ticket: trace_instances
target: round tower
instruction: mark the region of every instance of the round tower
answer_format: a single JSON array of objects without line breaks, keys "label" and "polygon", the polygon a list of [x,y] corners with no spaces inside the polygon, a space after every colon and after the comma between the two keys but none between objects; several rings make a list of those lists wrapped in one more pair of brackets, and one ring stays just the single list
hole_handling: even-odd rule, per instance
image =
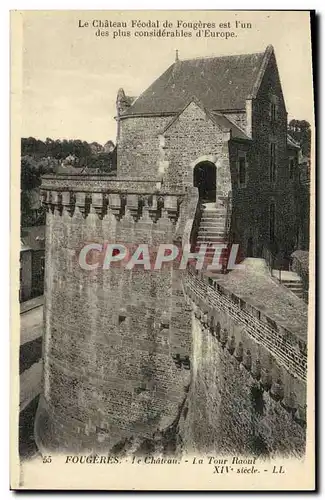
[{"label": "round tower", "polygon": [[[186,193],[180,189],[169,192],[158,191],[155,181],[119,180],[105,176],[67,175],[45,175],[41,189],[43,202],[47,210],[46,231],[46,251],[43,359],[44,363],[43,389],[38,408],[35,426],[36,442],[41,450],[78,451],[143,449],[168,448],[175,437],[177,422],[189,382],[189,363],[179,364],[179,360],[190,356],[190,316],[185,307],[179,276],[172,266],[159,270],[145,269],[141,265],[128,270],[123,262],[104,269],[102,256],[107,244],[122,243],[130,250],[143,242],[156,249],[160,243],[171,243],[182,234],[186,221],[188,202]],[[95,243],[99,246],[85,256],[84,246]],[[91,268],[81,265],[80,255]]]}]

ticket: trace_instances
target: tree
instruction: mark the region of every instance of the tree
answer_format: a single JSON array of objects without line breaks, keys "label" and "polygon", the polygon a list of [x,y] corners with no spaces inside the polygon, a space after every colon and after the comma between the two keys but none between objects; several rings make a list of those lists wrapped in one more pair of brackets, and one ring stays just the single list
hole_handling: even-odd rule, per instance
[{"label": "tree", "polygon": [[300,146],[302,151],[303,156],[310,157],[311,141],[311,134],[310,123],[305,120],[300,120],[292,119],[288,125],[288,131],[291,136]]}]

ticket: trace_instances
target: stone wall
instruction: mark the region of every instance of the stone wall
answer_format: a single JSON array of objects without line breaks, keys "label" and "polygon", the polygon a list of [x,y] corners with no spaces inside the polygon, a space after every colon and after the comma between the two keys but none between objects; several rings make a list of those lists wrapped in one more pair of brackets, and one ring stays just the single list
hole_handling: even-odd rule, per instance
[{"label": "stone wall", "polygon": [[[245,256],[247,253],[247,242],[250,237],[256,237],[258,231],[256,225],[259,209],[256,200],[256,185],[258,185],[258,167],[254,163],[255,160],[254,149],[249,141],[229,141],[229,162],[231,166],[232,190],[232,221],[230,231],[231,240],[236,243],[240,244],[240,250]],[[239,186],[239,179],[238,160],[240,154],[246,154],[246,186]]]},{"label": "stone wall", "polygon": [[120,120],[120,131],[119,142],[117,152],[117,175],[120,177],[132,177],[146,179],[156,178],[158,175],[158,163],[159,143],[158,136],[167,124],[172,118],[172,116],[159,116],[155,117],[133,117]]},{"label": "stone wall", "polygon": [[291,268],[292,271],[297,273],[300,277],[302,282],[304,294],[304,300],[308,302],[309,294],[309,251],[297,250],[291,256],[292,261]]},{"label": "stone wall", "polygon": [[[190,313],[186,309],[182,290],[172,284],[182,283],[171,265],[159,271],[143,269],[141,265],[129,271],[123,266],[88,271],[81,268],[78,262],[78,252],[87,242],[125,243],[129,248],[145,242],[155,249],[159,243],[173,243],[178,219],[186,220],[187,199],[172,192],[161,196],[159,205],[156,192],[142,197],[128,193],[123,203],[123,189],[119,190],[103,178],[88,182],[88,191],[72,191],[78,186],[87,185],[84,178],[67,179],[48,176],[42,186],[43,202],[47,208],[45,295],[44,378],[44,392],[39,405],[36,427],[37,444],[41,448],[87,450],[99,448],[127,450],[128,446],[157,446],[177,418],[189,384],[189,358],[191,350]],[[90,261],[96,263],[96,251]]]},{"label": "stone wall", "polygon": [[32,253],[31,249],[26,251],[21,251],[20,254],[20,300],[25,301],[31,298],[32,294]]},{"label": "stone wall", "polygon": [[217,170],[217,183],[218,194],[225,197],[231,188],[228,144],[229,134],[225,134],[206,114],[196,103],[192,102],[179,116],[142,117],[128,118],[121,120],[121,132],[118,153],[118,176],[123,177],[131,177],[147,179],[162,179],[164,184],[168,186],[174,185],[193,186],[193,169],[198,162],[207,160],[216,164]]},{"label": "stone wall", "polygon": [[228,146],[228,142],[229,136],[222,131],[206,114],[195,102],[191,102],[187,108],[173,121],[164,133],[161,138],[163,154],[160,152],[161,161],[164,166],[164,179],[167,184],[182,184],[186,186],[193,186],[193,170],[196,164],[202,161],[210,161],[216,164],[217,170],[217,188],[218,194],[225,196],[231,188]]},{"label": "stone wall", "polygon": [[44,259],[45,253],[43,249],[39,250],[34,250],[32,253],[32,291],[34,296],[37,296],[43,294],[44,286],[44,269],[43,271]]},{"label": "stone wall", "polygon": [[[87,184],[85,177],[46,176],[42,186],[43,202],[47,208],[45,295],[45,332],[43,346],[44,372],[43,395],[40,400],[35,427],[37,443],[41,450],[58,449],[82,451],[98,449],[125,452],[186,451],[227,453],[302,454],[305,446],[306,394],[306,338],[282,325],[208,276],[189,269],[181,271],[167,265],[161,270],[143,270],[142,265],[128,271],[121,264],[104,270],[100,267],[91,271],[82,270],[78,262],[78,252],[85,243],[121,242],[131,247],[144,242],[154,248],[161,243],[188,243],[198,200],[197,189],[162,192],[145,193],[156,184],[139,182],[139,195],[134,181],[125,195],[125,181],[93,176]],[[91,255],[91,263],[96,263],[96,255]]]},{"label": "stone wall", "polygon": [[[269,241],[269,210],[270,202],[274,200],[276,213],[275,220],[275,252],[281,249],[289,255],[294,250],[297,231],[297,222],[296,218],[297,210],[296,190],[294,185],[289,179],[287,140],[287,115],[274,53],[272,54],[268,64],[257,95],[252,104],[252,134],[254,141],[254,150],[255,158],[253,162],[256,169],[256,180],[254,184],[257,221],[258,233],[254,242],[255,249],[258,245],[257,239],[265,242]],[[271,141],[275,142],[277,149],[277,160],[275,182],[270,182],[270,146]],[[277,105],[277,116],[273,125],[270,116],[270,104],[273,98]]]},{"label": "stone wall", "polygon": [[217,450],[219,454],[231,453],[273,455],[303,455],[305,444],[306,393],[306,343],[294,334],[284,329],[245,302],[208,278],[194,271],[188,274],[184,284],[184,289],[193,310],[192,325],[193,350],[192,359],[192,379],[189,393],[179,425],[182,449],[191,452],[199,450],[203,453]]},{"label": "stone wall", "polygon": [[[288,257],[297,245],[299,204],[299,190],[296,181],[289,178],[287,139],[287,115],[278,72],[274,55],[272,54],[267,66],[257,94],[251,105],[252,141],[229,141],[229,159],[231,167],[233,203],[232,232],[232,239],[241,245],[243,253],[247,255],[247,250],[250,246],[253,256],[261,256],[264,247],[272,248],[272,253],[276,254],[281,251]],[[246,152],[247,166],[247,179],[246,186],[238,187],[238,168],[237,164],[239,152]],[[270,145],[272,141],[276,144],[277,152],[275,182],[270,181]],[[275,205],[275,237],[274,242],[270,242],[270,205],[273,201]],[[242,128],[245,123],[243,118],[247,114],[239,115],[226,113],[228,117],[234,121]],[[272,100],[276,103],[276,121],[272,123],[270,112],[270,107]]]}]

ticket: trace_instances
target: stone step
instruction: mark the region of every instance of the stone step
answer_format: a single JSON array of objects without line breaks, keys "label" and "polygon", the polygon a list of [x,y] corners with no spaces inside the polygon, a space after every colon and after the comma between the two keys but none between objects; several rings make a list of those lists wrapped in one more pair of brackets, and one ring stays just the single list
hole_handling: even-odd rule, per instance
[{"label": "stone step", "polygon": [[224,233],[220,235],[213,235],[209,237],[205,237],[199,236],[197,239],[197,243],[203,244],[201,243],[212,243],[215,241],[224,241],[225,239]]},{"label": "stone step", "polygon": [[[205,254],[207,256],[214,255],[214,254],[216,250],[215,248],[211,247],[207,247]],[[196,251],[199,252],[199,250]],[[219,251],[220,253],[220,250]]]},{"label": "stone step", "polygon": [[301,281],[284,281],[283,279],[282,284],[288,287],[301,287],[302,289],[303,285]]},{"label": "stone step", "polygon": [[207,217],[211,218],[212,217],[221,217],[226,218],[226,214],[222,212],[204,212],[201,214],[201,218]]},{"label": "stone step", "polygon": [[218,225],[220,226],[215,225],[201,226],[200,224],[199,229],[199,231],[203,232],[201,233],[211,232],[215,232],[215,231],[219,232],[223,232],[225,231],[225,227],[222,225]]},{"label": "stone step", "polygon": [[214,232],[220,233],[224,233],[225,228],[222,226],[220,227],[216,226],[212,226],[204,227],[200,226],[199,228],[199,232],[203,233],[201,234],[212,233],[216,233]]},{"label": "stone step", "polygon": [[[215,250],[215,247],[219,248],[218,252],[219,251],[220,253],[220,246],[221,248],[225,247],[225,242],[221,241],[217,241],[219,242],[214,242],[209,245],[207,245],[206,252],[209,253],[210,253]],[[200,246],[200,243],[199,244]]]},{"label": "stone step", "polygon": [[209,227],[213,226],[220,227],[225,227],[225,221],[221,219],[205,219],[200,221],[200,227]]},{"label": "stone step", "polygon": [[[206,254],[210,254],[215,252],[216,249],[215,248],[211,246],[207,246],[206,253]],[[194,251],[195,252],[199,252],[200,250],[199,246],[198,248],[197,246]]]},{"label": "stone step", "polygon": [[303,286],[301,281],[295,281],[291,280],[293,281],[287,282],[283,281],[282,284],[284,286],[298,297],[302,299],[303,299],[304,295],[304,291]]},{"label": "stone step", "polygon": [[225,239],[224,235],[215,235],[217,236],[212,236],[208,238],[204,238],[200,237],[197,239],[197,243],[200,244],[204,244],[224,242],[225,240]]},{"label": "stone step", "polygon": [[299,292],[303,293],[304,289],[302,288],[298,288],[286,286],[286,289],[287,287],[289,291],[290,290],[295,293],[298,292],[299,294]]},{"label": "stone step", "polygon": [[219,228],[220,229],[209,229],[205,231],[200,229],[197,234],[198,237],[202,237],[207,238],[211,236],[220,236],[225,237],[225,232],[224,230]]},{"label": "stone step", "polygon": [[223,233],[225,229],[223,226],[210,226],[204,227],[200,226],[199,228],[199,232],[203,233],[202,234],[218,232],[218,233],[222,232]]},{"label": "stone step", "polygon": [[222,210],[206,210],[202,211],[203,216],[204,214],[213,215],[222,215],[226,216],[226,211]]},{"label": "stone step", "polygon": [[223,241],[225,238],[224,234],[222,233],[218,234],[215,234],[207,236],[198,235],[197,241],[198,243],[202,242],[208,242]]},{"label": "stone step", "polygon": [[226,219],[226,214],[220,213],[204,212],[201,217],[201,220],[208,219],[219,219],[221,218]]},{"label": "stone step", "polygon": [[218,218],[212,218],[210,219],[201,219],[200,223],[200,227],[203,226],[210,226],[212,225],[225,227],[226,222],[224,219]]},{"label": "stone step", "polygon": [[202,237],[207,238],[211,236],[220,236],[225,237],[225,231],[222,229],[218,229],[203,231],[200,229],[197,235],[198,237]]},{"label": "stone step", "polygon": [[224,220],[226,219],[216,218],[208,218],[206,219],[201,219],[200,224],[200,226],[211,225],[222,225],[224,226],[226,221]]},{"label": "stone step", "polygon": [[282,284],[284,284],[284,285],[289,287],[292,286],[302,286],[302,281],[300,280],[295,280],[297,281],[291,280],[281,280]]},{"label": "stone step", "polygon": [[202,214],[202,216],[210,216],[208,217],[213,216],[211,217],[218,216],[222,216],[226,217],[226,213],[223,211],[203,211]]},{"label": "stone step", "polygon": [[213,204],[202,204],[202,207],[204,211],[209,211],[222,210],[226,211],[227,207],[223,206],[225,205],[217,204],[219,205]]}]

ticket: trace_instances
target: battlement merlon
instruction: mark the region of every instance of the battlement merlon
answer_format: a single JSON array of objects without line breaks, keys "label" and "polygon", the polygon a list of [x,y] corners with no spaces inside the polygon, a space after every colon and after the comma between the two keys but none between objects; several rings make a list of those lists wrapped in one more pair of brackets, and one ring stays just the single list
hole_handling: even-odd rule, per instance
[{"label": "battlement merlon", "polygon": [[122,217],[127,210],[136,220],[147,213],[154,222],[164,216],[169,218],[172,222],[176,222],[179,217],[180,206],[186,197],[187,189],[180,185],[173,185],[163,186],[160,179],[143,180],[138,178],[120,179],[106,175],[93,175],[49,174],[42,177],[41,192],[41,198],[46,210],[57,211],[62,214],[65,209],[72,216],[77,208],[85,217],[92,212],[96,213],[100,218],[104,217],[109,209],[118,218]]},{"label": "battlement merlon", "polygon": [[[245,298],[233,292],[222,280],[216,281],[201,271],[190,268],[183,281],[183,289],[189,304],[192,308],[195,316],[200,322],[205,335],[211,333],[229,353],[234,355],[238,362],[252,374],[253,379],[260,381],[265,390],[270,392],[271,396],[280,401],[289,412],[297,411],[296,416],[299,421],[305,421],[306,415],[307,349],[307,333],[302,325],[299,329],[285,323],[279,314],[272,318],[269,312],[252,304],[252,296]],[[296,308],[297,316],[302,318],[299,308]]]}]

